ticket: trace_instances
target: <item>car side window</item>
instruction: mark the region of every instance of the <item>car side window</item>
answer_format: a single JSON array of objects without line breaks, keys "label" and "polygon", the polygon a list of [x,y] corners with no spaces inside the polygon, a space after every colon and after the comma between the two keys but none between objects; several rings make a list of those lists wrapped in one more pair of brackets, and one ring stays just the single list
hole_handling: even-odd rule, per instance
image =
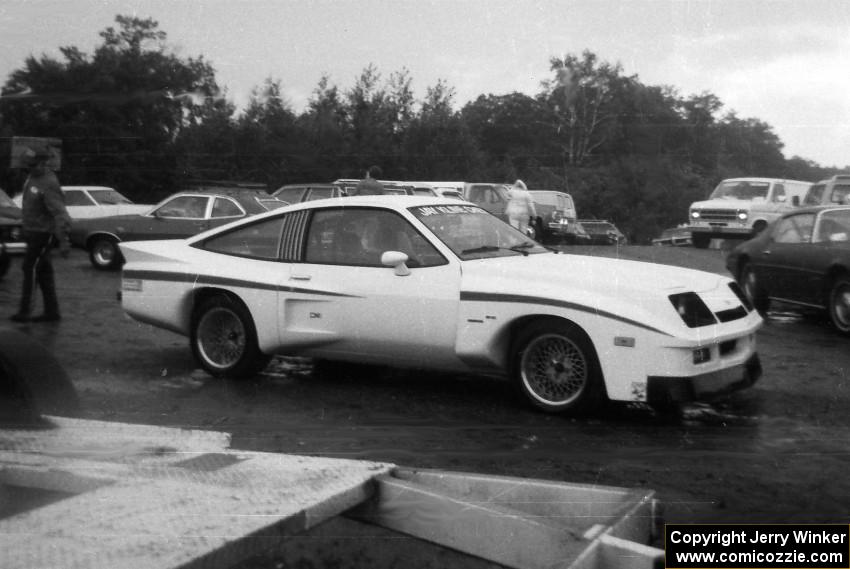
[{"label": "car side window", "polygon": [[381,256],[385,251],[399,251],[408,255],[408,266],[412,268],[442,265],[448,261],[403,217],[393,211],[371,208],[329,208],[315,211],[307,232],[307,240],[304,259],[309,263],[382,267]]},{"label": "car side window", "polygon": [[78,190],[66,190],[63,192],[66,206],[91,206],[96,204],[84,191]]},{"label": "car side window", "polygon": [[203,219],[206,214],[206,209],[209,198],[205,196],[178,196],[161,205],[154,213],[157,217],[177,218]]},{"label": "car side window", "polygon": [[833,189],[833,191],[830,199],[831,203],[840,204],[850,204],[850,186],[846,185],[836,185]]},{"label": "car side window", "polygon": [[815,238],[815,242],[845,242],[850,240],[850,209],[827,211],[821,214],[817,227]]},{"label": "car side window", "polygon": [[332,188],[312,188],[308,196],[306,201],[310,201],[322,199],[332,198],[334,193]]},{"label": "car side window", "polygon": [[235,217],[239,217],[245,215],[244,210],[234,201],[228,198],[216,197],[213,206],[211,216],[212,218]]},{"label": "car side window", "polygon": [[774,189],[773,197],[772,201],[777,202],[784,202],[786,198],[786,194],[785,189],[783,184],[778,184],[778,183],[774,185]]},{"label": "car side window", "polygon": [[811,241],[814,222],[814,214],[803,214],[786,217],[778,222],[774,236],[774,240],[778,243],[784,243],[788,244],[799,243],[807,243]]},{"label": "car side window", "polygon": [[300,187],[291,187],[289,188],[283,188],[274,193],[275,197],[283,201],[291,203],[297,203],[301,201],[301,198],[306,188]]},{"label": "car side window", "polygon": [[214,252],[252,258],[268,260],[276,260],[280,259],[281,238],[285,221],[285,216],[281,216],[244,226],[223,234],[219,234],[205,241],[200,248]]}]

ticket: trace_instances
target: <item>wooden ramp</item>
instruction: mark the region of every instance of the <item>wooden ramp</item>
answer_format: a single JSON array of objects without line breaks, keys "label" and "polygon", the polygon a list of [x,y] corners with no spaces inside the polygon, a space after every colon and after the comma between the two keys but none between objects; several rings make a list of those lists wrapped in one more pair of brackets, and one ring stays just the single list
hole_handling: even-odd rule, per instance
[{"label": "wooden ramp", "polygon": [[[0,429],[0,566],[5,569],[60,568],[64,569],[121,568],[230,568],[267,551],[283,551],[288,543],[316,542],[326,527],[338,543],[344,523],[383,528],[389,533],[449,550],[487,564],[519,568],[648,568],[657,566],[664,552],[646,545],[656,535],[658,519],[652,491],[405,468],[386,463],[229,450],[230,436],[224,433],[89,421],[46,416],[42,427]],[[370,539],[351,539],[346,547],[381,549],[405,540],[380,539],[367,530]],[[377,557],[350,556],[337,567],[358,567],[357,561]]]}]

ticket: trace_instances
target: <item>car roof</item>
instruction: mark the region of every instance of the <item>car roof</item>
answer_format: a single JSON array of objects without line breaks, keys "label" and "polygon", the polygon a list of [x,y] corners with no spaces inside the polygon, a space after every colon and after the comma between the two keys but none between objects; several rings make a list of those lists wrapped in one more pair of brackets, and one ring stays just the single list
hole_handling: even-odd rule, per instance
[{"label": "car roof", "polygon": [[812,182],[790,179],[780,178],[758,177],[738,177],[734,178],[727,178],[720,181],[723,182],[737,182],[744,181],[767,182],[793,182],[807,184],[811,185]]},{"label": "car roof", "polygon": [[784,214],[783,217],[787,217],[793,215],[803,213],[817,213],[828,210],[846,210],[850,209],[850,205],[836,204],[826,205],[808,206],[796,208]]},{"label": "car roof", "polygon": [[109,190],[116,191],[115,188],[107,186],[91,185],[62,185],[61,188],[63,191],[70,190],[82,190],[86,191],[91,190]]},{"label": "car roof", "polygon": [[[289,212],[307,209],[320,209],[343,206],[348,207],[363,207],[380,205],[386,208],[405,212],[409,207],[422,206],[450,206],[455,207],[462,205],[482,209],[478,205],[470,202],[438,196],[394,195],[364,195],[362,196],[338,197],[294,203],[269,211],[265,211],[249,218],[255,221]],[[190,242],[200,241],[207,238],[207,231],[189,238]],[[245,218],[233,222],[237,225],[246,222]],[[209,231],[216,231],[223,228],[216,228]]]}]

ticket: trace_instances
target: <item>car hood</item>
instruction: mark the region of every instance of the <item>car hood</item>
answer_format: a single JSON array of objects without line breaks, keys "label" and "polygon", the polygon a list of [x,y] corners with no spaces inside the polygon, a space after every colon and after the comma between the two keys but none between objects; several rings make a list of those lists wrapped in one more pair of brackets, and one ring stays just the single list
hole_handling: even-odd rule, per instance
[{"label": "car hood", "polygon": [[462,294],[469,298],[504,300],[514,299],[572,306],[592,311],[609,313],[638,322],[653,322],[652,326],[668,331],[681,333],[684,324],[668,298],[675,293],[696,292],[713,313],[737,307],[742,304],[729,287],[730,279],[723,275],[659,264],[591,256],[563,254],[537,254],[468,261],[463,263],[463,277]]},{"label": "car hood", "polygon": [[[733,198],[719,198],[717,199],[705,200],[692,203],[690,207],[692,209],[749,209],[756,200],[744,200]],[[764,199],[760,199],[757,201],[764,203]]]}]

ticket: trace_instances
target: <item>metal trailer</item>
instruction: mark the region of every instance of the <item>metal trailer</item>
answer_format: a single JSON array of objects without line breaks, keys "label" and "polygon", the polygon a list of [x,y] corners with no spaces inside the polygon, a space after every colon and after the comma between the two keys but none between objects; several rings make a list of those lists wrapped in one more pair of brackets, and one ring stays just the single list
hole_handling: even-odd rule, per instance
[{"label": "metal trailer", "polygon": [[[7,569],[120,567],[125,568],[229,568],[258,555],[323,556],[364,561],[351,566],[381,566],[381,559],[404,557],[425,545],[440,552],[414,554],[419,558],[439,556],[450,567],[454,555],[514,568],[654,568],[663,552],[647,545],[656,535],[658,519],[653,491],[399,467],[388,463],[231,450],[227,433],[91,421],[47,416],[43,427],[0,430],[0,566]],[[329,531],[319,529],[339,517]],[[426,542],[408,547],[407,541]],[[405,566],[416,566],[413,558]]]},{"label": "metal trailer", "polygon": [[79,414],[79,404],[67,375],[45,349],[20,333],[0,332],[0,565],[3,569],[59,568],[243,569],[259,567],[262,560],[274,559],[274,566],[399,567],[471,567],[636,569],[662,567],[663,551],[649,545],[658,539],[659,517],[654,491],[412,468],[381,462],[245,451],[230,448],[229,433],[87,420],[47,413]]}]

